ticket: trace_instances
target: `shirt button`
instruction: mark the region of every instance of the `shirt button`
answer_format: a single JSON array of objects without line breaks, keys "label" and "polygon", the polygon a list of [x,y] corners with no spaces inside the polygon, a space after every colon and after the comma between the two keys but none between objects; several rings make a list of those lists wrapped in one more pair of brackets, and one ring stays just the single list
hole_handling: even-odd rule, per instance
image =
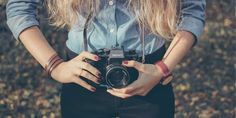
[{"label": "shirt button", "polygon": [[115,3],[111,0],[109,0],[109,5],[113,5]]},{"label": "shirt button", "polygon": [[114,29],[110,29],[110,33],[113,33],[114,31]]}]

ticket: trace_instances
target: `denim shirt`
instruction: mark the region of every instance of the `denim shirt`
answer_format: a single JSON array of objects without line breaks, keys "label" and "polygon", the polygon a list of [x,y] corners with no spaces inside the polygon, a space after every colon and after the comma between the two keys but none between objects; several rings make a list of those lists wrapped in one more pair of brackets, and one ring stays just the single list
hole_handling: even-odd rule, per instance
[{"label": "denim shirt", "polygon": [[[116,40],[126,50],[136,50],[141,55],[141,49],[140,33],[137,21],[133,14],[123,5],[126,0],[101,0],[102,8],[93,20],[91,24],[88,29],[88,50],[93,52],[94,46],[96,49],[103,48],[110,48],[116,44]],[[38,26],[39,24],[36,18],[36,13],[37,5],[42,5],[43,0],[9,0],[7,4],[6,10],[7,16],[7,23],[15,38],[15,39],[19,41],[19,36],[22,31],[27,28],[33,26]],[[180,22],[177,26],[177,30],[183,30],[191,32],[195,37],[197,39],[199,39],[203,31],[205,23],[205,8],[206,4],[205,0],[181,0],[180,6],[181,6],[180,12],[181,16],[180,18]],[[83,50],[83,31],[77,27],[81,24],[75,24],[70,30],[68,34],[68,38],[66,41],[66,46],[74,52],[78,54]],[[161,47],[165,43],[165,39],[159,36],[152,33],[145,33],[145,54],[149,54],[155,51]],[[84,19],[82,16],[78,16],[79,18]],[[80,21],[79,23],[84,23]]]}]

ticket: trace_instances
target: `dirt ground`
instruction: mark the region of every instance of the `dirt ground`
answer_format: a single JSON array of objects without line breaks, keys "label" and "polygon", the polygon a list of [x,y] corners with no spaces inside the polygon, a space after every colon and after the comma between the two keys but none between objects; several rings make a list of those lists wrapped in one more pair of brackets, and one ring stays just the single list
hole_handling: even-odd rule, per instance
[{"label": "dirt ground", "polygon": [[[236,49],[236,7],[235,0],[207,0],[207,20],[205,29],[203,35],[197,44],[177,67],[174,72],[175,78],[173,81],[176,101],[176,118],[235,118],[236,110]],[[27,117],[35,118],[60,117],[60,97],[59,99],[61,87],[59,83],[46,76],[42,68],[24,47],[21,43],[16,42],[6,24],[5,5],[6,0],[0,0],[0,117],[15,118],[17,117],[22,118]],[[57,30],[49,25],[45,11],[40,8],[38,18],[40,22],[41,29],[49,42],[57,51],[61,57],[65,58],[64,44],[67,37],[67,31],[63,30]]]}]

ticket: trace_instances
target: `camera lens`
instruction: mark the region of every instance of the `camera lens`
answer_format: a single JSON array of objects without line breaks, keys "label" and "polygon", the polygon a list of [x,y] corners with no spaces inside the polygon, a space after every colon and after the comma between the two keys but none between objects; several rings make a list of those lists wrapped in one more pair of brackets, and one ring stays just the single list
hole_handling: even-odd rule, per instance
[{"label": "camera lens", "polygon": [[120,65],[110,65],[107,67],[106,80],[107,84],[112,87],[115,88],[121,88],[127,86],[129,84],[130,80],[129,74],[126,68]]}]

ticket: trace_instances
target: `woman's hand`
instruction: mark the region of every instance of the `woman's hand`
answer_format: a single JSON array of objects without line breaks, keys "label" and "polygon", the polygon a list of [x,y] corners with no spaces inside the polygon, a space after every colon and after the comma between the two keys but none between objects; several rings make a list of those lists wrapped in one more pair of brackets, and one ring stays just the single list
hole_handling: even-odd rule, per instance
[{"label": "woman's hand", "polygon": [[155,66],[156,65],[150,64],[143,64],[136,61],[125,61],[124,60],[123,65],[129,67],[133,67],[139,71],[139,75],[138,79],[126,87],[125,88],[117,89],[109,89],[106,91],[113,95],[118,97],[125,98],[127,98],[136,95],[144,96],[148,94],[148,93],[160,80],[162,76],[160,72]]},{"label": "woman's hand", "polygon": [[95,92],[96,90],[96,88],[90,85],[86,82],[81,79],[80,77],[83,77],[92,81],[98,84],[99,84],[100,80],[99,78],[100,76],[100,72],[94,67],[88,63],[82,60],[86,59],[84,58],[90,59],[94,61],[98,61],[99,59],[100,58],[96,55],[92,54],[88,52],[82,52],[81,54],[74,58],[66,62],[64,62],[60,64],[52,71],[51,75],[53,79],[62,83],[72,83],[72,82],[82,86],[83,87],[91,91]]}]

